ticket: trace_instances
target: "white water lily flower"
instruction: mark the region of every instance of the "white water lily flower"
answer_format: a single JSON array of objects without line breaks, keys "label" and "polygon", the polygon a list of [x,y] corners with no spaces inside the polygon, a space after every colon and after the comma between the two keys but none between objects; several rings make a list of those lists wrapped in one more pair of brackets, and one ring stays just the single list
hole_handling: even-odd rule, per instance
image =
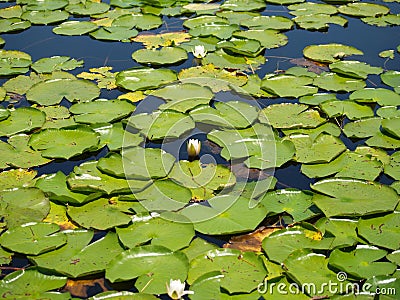
[{"label": "white water lily flower", "polygon": [[189,139],[188,143],[187,144],[187,150],[189,158],[193,158],[199,155],[201,148],[201,143],[199,140],[195,139]]},{"label": "white water lily flower", "polygon": [[170,279],[170,281],[169,286],[167,283],[167,292],[170,297],[175,300],[177,299],[181,299],[182,296],[189,294],[194,294],[194,292],[192,291],[185,291],[185,283],[180,281],[180,279],[176,280]]},{"label": "white water lily flower", "polygon": [[204,58],[206,56],[207,52],[205,49],[206,48],[202,45],[197,45],[193,51],[192,49],[193,55],[197,58]]}]

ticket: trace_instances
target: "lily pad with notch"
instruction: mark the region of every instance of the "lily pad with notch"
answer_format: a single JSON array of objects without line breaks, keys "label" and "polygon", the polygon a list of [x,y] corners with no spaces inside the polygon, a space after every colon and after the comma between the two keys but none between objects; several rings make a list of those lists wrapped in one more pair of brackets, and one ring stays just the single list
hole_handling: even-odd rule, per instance
[{"label": "lily pad with notch", "polygon": [[177,47],[163,47],[160,49],[140,49],[136,51],[132,54],[132,58],[139,63],[143,64],[158,65],[162,65],[175,64],[183,61],[188,58],[187,52],[183,48]]},{"label": "lily pad with notch", "polygon": [[0,121],[0,136],[11,136],[19,133],[32,131],[32,130],[41,128],[45,121],[46,117],[45,113],[35,108],[29,107],[22,107],[12,110],[8,110],[9,116],[5,119]]},{"label": "lily pad with notch", "polygon": [[66,21],[57,26],[52,29],[53,33],[61,35],[71,36],[78,35],[83,35],[91,32],[97,29],[98,27],[97,25],[91,22],[87,21]]}]

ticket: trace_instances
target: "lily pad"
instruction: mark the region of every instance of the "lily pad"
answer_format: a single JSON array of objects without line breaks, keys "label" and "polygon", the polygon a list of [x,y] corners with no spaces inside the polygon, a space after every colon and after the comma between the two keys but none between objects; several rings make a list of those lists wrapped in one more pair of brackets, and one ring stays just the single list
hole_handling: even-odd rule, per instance
[{"label": "lily pad", "polygon": [[100,134],[99,148],[103,148],[103,145],[107,147],[110,151],[115,151],[120,150],[124,147],[132,147],[139,146],[145,139],[138,133],[132,133],[125,129],[121,122],[112,124],[97,124],[91,125],[93,129]]},{"label": "lily pad", "polygon": [[66,275],[73,278],[94,274],[103,272],[106,266],[112,259],[123,251],[123,248],[119,244],[117,235],[110,231],[106,236],[99,239],[94,242],[90,243],[93,237],[93,231],[89,231],[80,229],[78,230],[71,230],[65,231],[65,235],[67,238],[67,242],[64,246],[53,251],[36,256],[31,256],[30,259],[34,261],[36,265],[42,268]]},{"label": "lily pad", "polygon": [[361,89],[365,87],[366,83],[362,80],[356,79],[354,78],[344,77],[338,74],[325,72],[319,75],[318,77],[314,78],[313,84],[318,87],[325,90],[330,91],[334,91],[338,92],[341,91],[348,92]]},{"label": "lily pad", "polygon": [[182,61],[188,59],[187,53],[184,49],[177,47],[162,47],[160,50],[156,49],[140,49],[136,51],[132,54],[132,58],[136,61],[142,64],[161,65],[174,64]]},{"label": "lily pad", "polygon": [[191,284],[203,275],[213,271],[218,271],[224,274],[220,281],[221,287],[231,293],[238,293],[240,292],[249,293],[256,288],[258,283],[262,282],[267,272],[260,257],[252,252],[244,252],[234,249],[216,249],[205,252],[191,261],[188,277],[188,283]]},{"label": "lily pad", "polygon": [[270,105],[262,110],[259,117],[260,122],[265,124],[269,124],[275,128],[294,128],[298,127],[305,128],[314,128],[326,122],[326,120],[320,116],[319,112],[313,109],[309,109],[307,105],[299,104],[283,103],[281,104],[274,104]]},{"label": "lily pad", "polygon": [[256,11],[264,9],[266,6],[265,2],[262,0],[256,0],[249,2],[245,0],[227,0],[221,5],[221,9],[233,11]]},{"label": "lily pad", "polygon": [[[181,43],[189,41],[191,36],[185,32],[180,31],[176,32],[168,32],[156,34],[142,34],[132,39],[136,42],[144,43],[144,46],[148,49],[157,48],[161,46],[166,47],[176,45],[180,45]],[[187,50],[189,49],[184,48]]]},{"label": "lily pad", "polygon": [[0,33],[4,33],[17,31],[24,30],[30,27],[31,25],[31,23],[29,21],[20,19],[21,18],[9,18],[7,19],[1,19],[0,22]]},{"label": "lily pad", "polygon": [[303,55],[307,58],[316,61],[324,63],[332,63],[339,60],[341,58],[352,55],[363,55],[363,52],[354,47],[340,44],[332,44],[312,45],[308,46],[303,49]]},{"label": "lily pad", "polygon": [[78,67],[82,67],[83,65],[83,60],[78,61],[67,56],[54,56],[52,57],[39,59],[39,60],[32,64],[31,68],[37,72],[38,73],[50,73],[57,70],[73,70]]},{"label": "lily pad", "polygon": [[93,31],[97,29],[98,27],[97,25],[91,22],[87,21],[66,21],[59,25],[55,27],[54,27],[52,31],[56,34],[63,35],[71,36],[76,35],[82,35]]},{"label": "lily pad", "polygon": [[375,116],[371,107],[359,104],[353,101],[345,101],[335,100],[333,101],[326,101],[319,105],[321,108],[330,118],[345,115],[351,120],[361,119]]},{"label": "lily pad", "polygon": [[400,102],[400,95],[391,90],[382,88],[366,88],[357,90],[350,94],[349,98],[358,102],[376,102],[382,106],[388,106],[393,105],[397,106]]},{"label": "lily pad", "polygon": [[176,74],[173,70],[165,69],[136,68],[137,69],[131,69],[120,72],[116,75],[116,84],[121,87],[131,91],[151,89],[157,88],[165,84],[172,82],[176,80]]},{"label": "lily pad", "polygon": [[71,3],[65,7],[65,10],[75,15],[90,15],[103,13],[109,10],[110,6],[106,3],[101,2],[97,2],[87,1],[89,2]]},{"label": "lily pad", "polygon": [[[127,248],[132,248],[150,241],[152,245],[158,245],[166,247],[174,251],[187,247],[195,234],[193,226],[189,220],[179,215],[172,214],[165,215],[166,219],[165,220],[163,215],[153,214],[149,215],[145,214],[143,215],[135,215],[132,220],[132,224],[127,227],[121,228],[116,228],[117,233],[120,240]],[[170,221],[169,219],[174,219],[178,217],[178,220]]]},{"label": "lily pad", "polygon": [[69,109],[71,113],[75,115],[74,118],[77,123],[86,123],[90,124],[95,123],[101,123],[114,122],[125,117],[129,115],[134,111],[136,107],[128,101],[120,100],[116,100],[98,99],[98,100],[90,102],[74,104]]},{"label": "lily pad", "polygon": [[63,10],[43,10],[39,11],[35,10],[31,11],[32,10],[27,10],[29,11],[24,12],[21,16],[22,19],[30,21],[33,24],[43,24],[45,25],[67,20],[69,17],[69,13]]},{"label": "lily pad", "polygon": [[150,14],[131,13],[127,15],[123,15],[117,18],[112,22],[112,26],[116,26],[123,27],[131,29],[132,28],[136,28],[142,30],[148,30],[157,28],[162,25],[162,19],[158,16],[157,16]]},{"label": "lily pad", "polygon": [[26,96],[28,100],[39,104],[45,106],[58,104],[65,98],[70,101],[77,101],[86,102],[98,97],[100,93],[100,89],[93,83],[87,80],[65,79],[53,79],[51,80],[43,81],[36,84],[31,87],[27,92]]},{"label": "lily pad", "polygon": [[382,247],[389,249],[395,250],[400,249],[400,244],[398,239],[399,231],[400,214],[398,212],[394,212],[394,213],[379,217],[367,218],[359,220],[358,232],[360,236],[364,238],[370,243],[377,246]]},{"label": "lily pad", "polygon": [[356,230],[357,229],[358,221],[351,219],[345,219],[341,218],[339,219],[322,217],[314,224],[322,233],[327,235],[332,234],[335,238],[333,242],[329,248],[334,249],[338,247],[343,248],[341,247],[351,246],[355,245],[359,240]]},{"label": "lily pad", "polygon": [[380,128],[382,120],[381,118],[377,117],[373,118],[367,118],[348,123],[344,126],[343,131],[346,135],[346,136],[351,137],[363,138],[373,136],[379,133],[380,133]]},{"label": "lily pad", "polygon": [[0,75],[8,75],[23,74],[27,72],[32,62],[30,55],[24,52],[19,51],[15,50],[6,50],[0,49]]},{"label": "lily pad", "polygon": [[400,141],[398,138],[394,138],[381,132],[377,132],[379,133],[376,133],[370,138],[365,142],[368,146],[375,147],[379,147],[389,149],[395,149],[400,147]]},{"label": "lily pad", "polygon": [[194,18],[186,19],[183,23],[182,25],[185,27],[190,29],[195,28],[207,23],[214,23],[229,24],[229,21],[225,18],[217,16],[211,15],[206,15],[202,16],[199,16]]},{"label": "lily pad", "polygon": [[329,67],[333,72],[346,76],[363,79],[367,79],[368,75],[373,74],[377,75],[383,72],[383,69],[379,67],[373,67],[363,62],[355,61],[338,61],[340,62],[335,62],[329,65]]},{"label": "lily pad", "polygon": [[265,30],[253,30],[241,31],[237,31],[232,35],[237,38],[241,38],[259,41],[262,47],[269,49],[276,48],[283,46],[287,44],[288,40],[287,36],[276,30],[269,29]]},{"label": "lily pad", "polygon": [[112,282],[116,282],[130,280],[136,278],[135,287],[142,292],[158,294],[162,294],[166,292],[166,284],[172,278],[184,281],[187,275],[189,264],[187,257],[182,252],[178,251],[174,252],[166,247],[160,246],[151,245],[136,247],[123,252],[114,258],[108,265],[106,269],[106,278]]},{"label": "lily pad", "polygon": [[382,74],[381,75],[381,80],[386,84],[394,88],[395,92],[398,93],[400,92],[400,72],[396,71],[388,71]]},{"label": "lily pad", "polygon": [[[293,18],[293,21],[300,27],[307,30],[324,30],[329,28],[329,24],[336,24],[341,26],[345,26],[346,25],[348,21],[344,18],[340,16],[333,16],[321,13],[317,14],[314,14],[300,15]],[[306,2],[309,3],[311,2]]]},{"label": "lily pad", "polygon": [[38,11],[47,10],[54,10],[61,9],[68,5],[68,0],[49,0],[33,1],[25,0],[23,1],[18,1],[25,4],[27,4],[26,7],[29,10],[40,10]]},{"label": "lily pad", "polygon": [[321,14],[332,15],[337,13],[338,11],[336,7],[334,5],[318,3],[310,2],[304,2],[302,3],[290,5],[289,4],[288,9],[292,10],[289,13],[296,16],[305,15],[314,15]]},{"label": "lily pad", "polygon": [[358,216],[393,211],[399,201],[397,193],[390,187],[375,182],[343,178],[332,178],[323,180],[311,185],[312,189],[326,195],[315,194],[312,201],[323,211],[326,216]]},{"label": "lily pad", "polygon": [[400,180],[400,172],[399,168],[400,162],[400,152],[395,152],[390,156],[390,160],[389,164],[386,164],[384,170],[385,174],[389,175],[390,176],[396,180]]},{"label": "lily pad", "polygon": [[33,170],[15,169],[9,169],[11,170],[4,171],[0,173],[0,190],[11,190],[15,188],[20,188],[33,186],[35,183],[34,177],[35,178],[37,174],[37,172]]},{"label": "lily pad", "polygon": [[303,76],[283,75],[267,76],[262,80],[261,87],[266,90],[281,97],[297,97],[314,94],[318,91],[318,88],[309,85],[313,83],[313,78]]},{"label": "lily pad", "polygon": [[45,129],[32,135],[28,143],[33,149],[42,151],[42,156],[50,158],[61,158],[68,159],[72,157],[83,153],[87,151],[97,150],[97,146],[99,142],[99,135],[87,126],[76,126],[76,127],[56,129],[56,128]]},{"label": "lily pad", "polygon": [[230,38],[235,31],[239,30],[239,29],[238,25],[233,24],[217,23],[212,22],[210,23],[204,23],[189,30],[189,34],[195,37],[214,36],[220,39],[224,39],[225,40]]},{"label": "lily pad", "polygon": [[90,36],[98,40],[104,40],[119,41],[128,42],[138,34],[138,30],[119,26],[111,26],[109,27],[104,27],[100,28],[96,31],[90,32]]},{"label": "lily pad", "polygon": [[193,119],[196,122],[213,125],[231,128],[245,128],[253,124],[258,116],[258,110],[256,106],[247,103],[242,101],[230,101],[228,102],[216,102],[213,108],[207,105],[203,105],[196,108],[191,111],[190,115]]},{"label": "lily pad", "polygon": [[71,219],[75,222],[81,226],[85,228],[92,228],[100,230],[104,230],[112,228],[118,226],[127,224],[131,221],[131,217],[121,211],[117,202],[105,198],[101,198],[96,200],[79,207],[68,206],[67,212]]},{"label": "lily pad", "polygon": [[1,246],[11,250],[12,251],[30,255],[36,255],[53,250],[65,244],[66,242],[66,237],[64,233],[59,232],[60,229],[58,225],[50,223],[30,223],[10,229],[1,235],[0,240]]},{"label": "lily pad", "polygon": [[2,200],[0,204],[0,214],[6,223],[8,228],[12,228],[30,222],[40,222],[46,217],[50,209],[49,201],[41,190],[34,188],[19,188],[19,189],[8,191],[4,191],[0,192],[0,197]]},{"label": "lily pad", "polygon": [[358,278],[370,278],[374,276],[385,275],[391,275],[396,269],[396,265],[388,262],[377,262],[387,255],[387,251],[373,246],[365,245],[358,245],[355,250],[348,252],[344,252],[338,249],[334,250],[330,255],[329,262],[330,265],[347,273]]},{"label": "lily pad", "polygon": [[[223,68],[236,69],[245,71],[246,70],[250,70],[251,68],[256,69],[265,62],[264,56],[260,55],[253,58],[237,56],[236,54],[232,55],[228,54],[225,50],[218,50],[214,53],[210,53],[202,60],[208,64],[212,64],[219,68]],[[241,51],[238,46],[234,51]],[[246,56],[254,56],[252,54]]]},{"label": "lily pad", "polygon": [[270,29],[279,30],[290,30],[293,26],[293,21],[285,17],[279,16],[256,16],[258,17],[250,18],[246,19],[241,22],[240,21],[240,25],[247,27],[251,29],[260,30]]},{"label": "lily pad", "polygon": [[249,199],[233,195],[224,195],[214,197],[208,200],[208,205],[198,204],[197,203],[186,207],[180,212],[194,223],[195,230],[204,234],[232,234],[254,230],[265,217],[267,211],[260,203],[253,207],[252,208]]},{"label": "lily pad", "polygon": [[338,7],[338,11],[343,14],[352,16],[361,17],[374,17],[387,14],[390,10],[389,8],[383,5],[372,3],[348,3],[350,4],[343,5]]},{"label": "lily pad", "polygon": [[44,124],[45,120],[45,114],[39,110],[31,107],[21,107],[10,111],[9,117],[1,121],[0,122],[0,136],[9,136],[13,135],[17,133],[25,132],[29,132],[35,129],[39,128]]}]

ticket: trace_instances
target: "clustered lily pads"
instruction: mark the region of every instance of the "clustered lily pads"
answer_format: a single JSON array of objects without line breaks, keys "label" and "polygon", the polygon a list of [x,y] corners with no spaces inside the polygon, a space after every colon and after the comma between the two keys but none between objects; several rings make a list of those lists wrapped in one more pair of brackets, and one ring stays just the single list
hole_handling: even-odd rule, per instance
[{"label": "clustered lily pads", "polygon": [[[400,230],[400,72],[387,66],[399,60],[400,47],[384,48],[372,61],[381,60],[382,65],[367,63],[364,54],[370,51],[339,39],[305,45],[295,60],[269,53],[292,43],[292,30],[317,36],[322,32],[329,34],[333,27],[370,26],[387,27],[400,25],[400,17],[393,3],[338,0],[315,3],[303,0],[235,0],[213,1],[175,0],[16,0],[0,0],[0,48],[0,81],[0,261],[6,271],[0,277],[0,295],[7,299],[69,299],[77,297],[95,299],[154,299],[166,293],[172,299],[315,299],[397,299],[395,294],[378,295],[381,290],[400,292]],[[123,42],[130,50],[126,69],[117,69],[106,65],[88,68],[83,59],[60,54],[37,59],[28,49],[8,49],[8,37],[45,24],[56,38],[70,39],[84,35],[100,44]],[[304,187],[287,186],[284,175],[305,180]],[[186,141],[196,134],[202,135],[192,156]],[[297,66],[280,70],[279,61],[274,72],[270,64],[275,58]],[[328,282],[353,288],[336,293],[328,288]],[[92,292],[81,286],[99,284],[103,292]],[[13,267],[19,258],[26,260],[26,267]],[[282,285],[291,290],[286,295],[278,288]],[[359,288],[368,288],[362,295],[354,294]],[[280,5],[285,11],[275,11]]]}]

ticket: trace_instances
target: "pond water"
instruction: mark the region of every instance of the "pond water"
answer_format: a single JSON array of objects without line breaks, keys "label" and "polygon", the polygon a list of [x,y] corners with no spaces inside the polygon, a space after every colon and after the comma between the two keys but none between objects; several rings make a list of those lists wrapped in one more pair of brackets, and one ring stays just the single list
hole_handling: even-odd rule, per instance
[{"label": "pond water", "polygon": [[[400,134],[399,128],[400,6],[398,1],[389,2],[311,1],[279,0],[174,1],[140,1],[112,0],[103,11],[120,12],[101,16],[91,13],[108,1],[82,1],[74,0],[5,2],[0,0],[0,33],[5,42],[0,53],[0,105],[0,151],[4,156],[0,163],[0,203],[3,233],[0,237],[0,256],[7,279],[21,277],[15,286],[0,280],[0,292],[14,296],[27,292],[34,298],[68,299],[69,295],[85,298],[110,290],[135,292],[138,299],[169,298],[165,287],[171,279],[180,279],[195,294],[183,296],[190,299],[257,299],[265,294],[258,289],[264,278],[283,285],[332,282],[372,285],[370,300],[377,287],[400,289],[398,226],[399,222]],[[25,30],[11,31],[6,20],[30,19],[34,24],[39,11],[27,16],[24,11],[35,5],[42,8],[60,6],[60,14],[69,12],[68,21],[97,23],[91,34],[99,27],[120,23],[114,30],[139,30],[127,42],[97,40],[86,33],[67,35],[53,33],[65,19],[50,25],[32,25]],[[82,73],[101,67],[113,67],[108,78],[112,88],[106,89],[101,79],[78,87]],[[54,56],[64,56],[84,61],[84,66],[43,63],[50,71],[35,73],[35,62]],[[138,56],[146,47],[138,38],[151,34],[176,34],[157,41],[153,50]],[[196,160],[188,162],[188,138],[198,139],[203,144]],[[308,290],[292,296],[297,299],[338,294],[325,288],[321,294]],[[325,19],[346,25],[331,24],[325,29],[308,28],[320,15]],[[198,43],[208,49],[203,58],[195,58],[192,52]],[[99,99],[114,100],[113,106],[87,106]],[[177,48],[183,49],[184,58],[169,64]],[[309,278],[304,270],[311,264],[321,271]],[[25,71],[16,70],[27,59],[13,49],[30,55]],[[153,51],[170,50],[158,63]],[[316,93],[330,94],[331,98],[320,102]],[[31,281],[44,287],[32,290],[26,283]],[[368,25],[366,21],[383,24],[386,15],[388,26]],[[347,275],[344,282],[335,275],[340,271]],[[39,242],[37,248],[28,246],[32,238]],[[384,237],[380,240],[374,236],[378,227]],[[60,119],[68,119],[68,126],[57,125]],[[50,121],[40,118],[49,117],[54,105],[54,115]],[[23,112],[24,107],[36,107],[35,111]],[[75,92],[75,102],[65,99]],[[50,90],[56,80],[64,83]],[[309,15],[311,19],[302,23],[300,18]],[[20,4],[22,11],[9,9]],[[278,292],[272,288],[266,298]],[[145,66],[150,73],[140,74]],[[70,74],[53,72],[63,69]]]}]

